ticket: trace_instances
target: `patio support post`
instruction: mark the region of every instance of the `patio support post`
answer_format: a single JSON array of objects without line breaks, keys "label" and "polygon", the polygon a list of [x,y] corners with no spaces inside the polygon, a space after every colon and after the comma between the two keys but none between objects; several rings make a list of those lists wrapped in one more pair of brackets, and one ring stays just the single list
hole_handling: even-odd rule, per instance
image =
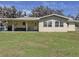
[{"label": "patio support post", "polygon": [[12,24],[12,31],[14,31],[14,24]]},{"label": "patio support post", "polygon": [[26,31],[28,31],[28,25],[26,21]]},{"label": "patio support post", "polygon": [[14,31],[14,21],[12,24],[12,31]]},{"label": "patio support post", "polygon": [[6,21],[4,25],[4,31],[7,31],[8,30],[7,27],[8,22]]}]

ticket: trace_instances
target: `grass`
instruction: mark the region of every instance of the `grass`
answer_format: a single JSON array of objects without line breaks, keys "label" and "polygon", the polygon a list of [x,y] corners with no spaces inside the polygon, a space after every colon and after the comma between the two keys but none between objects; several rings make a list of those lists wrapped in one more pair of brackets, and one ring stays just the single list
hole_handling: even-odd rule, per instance
[{"label": "grass", "polygon": [[0,32],[0,54],[1,58],[2,56],[9,57],[7,56],[12,57],[10,56],[14,57],[18,56],[19,57],[31,57],[29,56],[36,57],[41,57],[39,56],[43,57],[41,56],[46,57],[50,57],[57,56],[61,57],[64,56],[62,57],[66,56],[64,57],[68,56],[67,57],[71,56],[74,57],[79,56],[79,33],[75,32],[60,33],[51,32],[53,33],[44,32],[46,33],[42,32]]}]

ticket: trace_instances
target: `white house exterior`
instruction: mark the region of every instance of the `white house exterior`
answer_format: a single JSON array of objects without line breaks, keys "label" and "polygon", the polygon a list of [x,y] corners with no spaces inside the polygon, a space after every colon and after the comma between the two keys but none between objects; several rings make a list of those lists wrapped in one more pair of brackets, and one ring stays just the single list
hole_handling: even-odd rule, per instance
[{"label": "white house exterior", "polygon": [[50,14],[52,15],[49,15],[37,18],[33,17],[29,17],[19,18],[0,18],[0,28],[2,32],[3,30],[6,31],[32,31],[45,32],[62,32],[75,31],[76,30],[75,27],[75,23],[77,22],[72,20],[74,19],[67,17],[55,14]]}]

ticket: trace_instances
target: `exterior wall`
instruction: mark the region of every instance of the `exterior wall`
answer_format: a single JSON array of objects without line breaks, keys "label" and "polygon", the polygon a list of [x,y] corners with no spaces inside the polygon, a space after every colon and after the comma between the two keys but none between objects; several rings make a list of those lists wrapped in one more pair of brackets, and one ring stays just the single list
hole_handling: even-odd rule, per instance
[{"label": "exterior wall", "polygon": [[75,31],[79,32],[79,27],[76,27]]},{"label": "exterior wall", "polygon": [[[39,23],[39,32],[67,32],[68,28],[67,30],[67,24],[68,23],[64,22],[64,26],[62,27],[55,27],[55,23],[56,19],[60,20],[64,20],[61,18],[45,18],[47,19],[42,19]],[[43,22],[46,21],[52,21],[52,27],[43,27]]]},{"label": "exterior wall", "polygon": [[68,31],[76,31],[75,24],[76,23],[69,23],[68,27]]}]

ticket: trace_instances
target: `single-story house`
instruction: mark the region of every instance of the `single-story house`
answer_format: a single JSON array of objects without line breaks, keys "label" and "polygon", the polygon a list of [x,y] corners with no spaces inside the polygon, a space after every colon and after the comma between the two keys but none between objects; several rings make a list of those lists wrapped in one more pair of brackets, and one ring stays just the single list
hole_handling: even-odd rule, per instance
[{"label": "single-story house", "polygon": [[3,31],[32,31],[45,32],[65,32],[72,31],[76,31],[75,27],[76,29],[75,24],[77,22],[79,22],[79,21],[76,21],[71,18],[64,16],[56,14],[52,14],[50,15],[49,15],[37,18],[38,17],[30,17],[16,18],[0,18],[0,30]]}]

